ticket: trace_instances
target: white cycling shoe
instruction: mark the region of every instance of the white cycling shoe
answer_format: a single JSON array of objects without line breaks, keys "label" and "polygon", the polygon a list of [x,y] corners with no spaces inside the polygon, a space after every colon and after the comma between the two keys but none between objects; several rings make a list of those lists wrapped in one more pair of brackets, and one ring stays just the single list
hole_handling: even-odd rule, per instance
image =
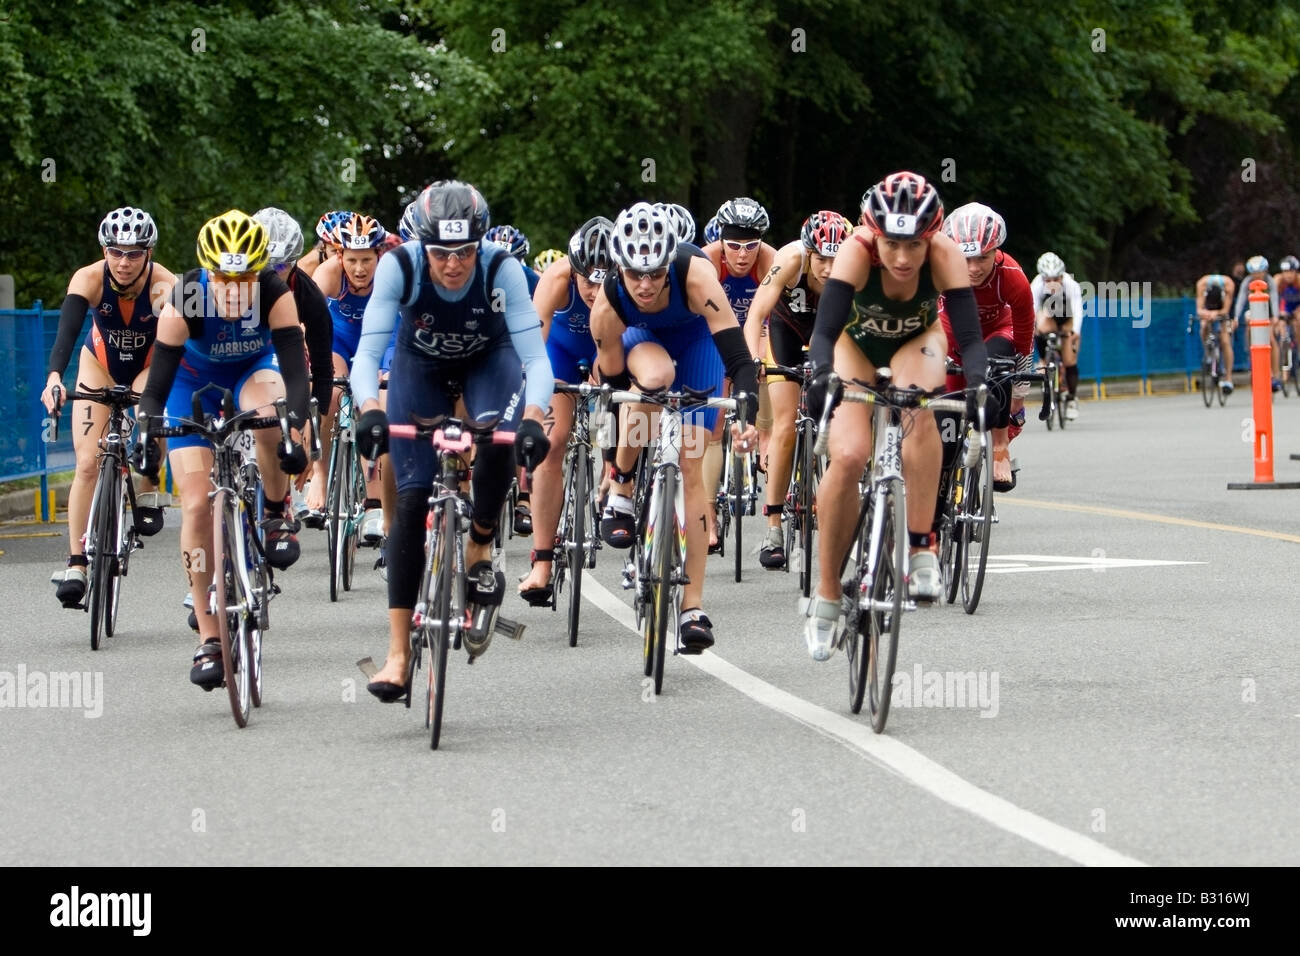
[{"label": "white cycling shoe", "polygon": [[908,578],[908,593],[913,600],[931,602],[935,601],[940,597],[942,583],[937,554],[928,550],[922,550],[910,556],[910,572]]},{"label": "white cycling shoe", "polygon": [[1079,415],[1077,399],[1070,397],[1067,402],[1066,407],[1066,421],[1072,421],[1077,420]]},{"label": "white cycling shoe", "polygon": [[383,524],[384,515],[382,509],[376,508],[368,510],[364,513],[360,527],[360,536],[363,543],[368,546],[378,546],[384,537]]},{"label": "white cycling shoe", "polygon": [[805,617],[804,634],[805,644],[812,659],[821,662],[828,660],[833,654],[838,644],[844,626],[840,602],[825,599],[816,594],[814,597],[801,599],[798,606]]}]

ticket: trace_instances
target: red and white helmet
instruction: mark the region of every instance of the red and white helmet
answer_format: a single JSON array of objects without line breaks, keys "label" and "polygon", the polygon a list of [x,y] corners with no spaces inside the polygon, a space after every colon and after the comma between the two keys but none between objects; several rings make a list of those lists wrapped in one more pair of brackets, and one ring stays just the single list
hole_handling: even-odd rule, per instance
[{"label": "red and white helmet", "polygon": [[821,210],[808,217],[802,225],[800,237],[802,244],[807,251],[826,257],[834,257],[842,244],[846,241],[852,230],[851,224],[838,212],[829,210]]},{"label": "red and white helmet", "polygon": [[943,205],[937,191],[924,177],[909,171],[900,171],[887,176],[864,194],[861,209],[861,222],[877,235],[896,240],[926,239],[940,229],[943,221]]},{"label": "red and white helmet", "polygon": [[1006,227],[1003,218],[993,209],[982,203],[969,203],[953,211],[943,223],[943,232],[955,241],[963,255],[969,258],[986,254],[1002,246],[1006,238]]}]

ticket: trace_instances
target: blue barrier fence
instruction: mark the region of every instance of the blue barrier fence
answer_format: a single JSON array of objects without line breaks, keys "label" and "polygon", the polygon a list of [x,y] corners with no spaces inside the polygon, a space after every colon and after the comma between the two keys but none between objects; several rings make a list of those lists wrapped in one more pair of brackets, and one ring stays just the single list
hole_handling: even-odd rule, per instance
[{"label": "blue barrier fence", "polygon": [[[47,498],[44,480],[50,473],[74,468],[70,405],[65,405],[57,442],[49,444],[49,422],[39,399],[46,376],[46,364],[57,330],[59,312],[42,309],[39,300],[31,309],[0,311],[0,353],[10,357],[0,368],[0,481],[36,476],[42,476],[42,503]],[[1112,296],[1096,296],[1086,303],[1079,364],[1081,381],[1099,383],[1120,378],[1139,378],[1145,383],[1150,376],[1191,373],[1200,367],[1199,336],[1188,332],[1188,318],[1195,312],[1192,298],[1123,301]],[[1249,366],[1244,327],[1238,329],[1234,351],[1238,370]],[[64,382],[75,385],[80,342]]]}]

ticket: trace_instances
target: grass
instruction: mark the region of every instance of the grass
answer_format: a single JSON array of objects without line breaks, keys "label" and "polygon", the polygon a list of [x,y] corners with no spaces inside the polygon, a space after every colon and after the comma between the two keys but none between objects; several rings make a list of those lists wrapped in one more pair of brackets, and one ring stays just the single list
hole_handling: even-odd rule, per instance
[{"label": "grass", "polygon": [[[41,483],[41,476],[28,477],[9,481],[0,481],[0,493],[11,491],[34,489],[40,488]],[[71,481],[74,474],[74,469],[61,472],[52,473],[48,476],[49,484],[54,485],[63,481]]]}]

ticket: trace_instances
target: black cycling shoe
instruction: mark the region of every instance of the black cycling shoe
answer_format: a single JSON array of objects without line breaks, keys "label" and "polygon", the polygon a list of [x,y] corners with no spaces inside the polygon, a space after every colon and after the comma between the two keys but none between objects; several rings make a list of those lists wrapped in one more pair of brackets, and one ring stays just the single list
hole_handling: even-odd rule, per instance
[{"label": "black cycling shoe", "polygon": [[689,609],[682,614],[694,611],[699,615],[693,619],[689,619],[682,622],[679,629],[682,654],[696,655],[711,647],[715,643],[711,628],[711,622],[706,615],[699,613],[699,609]]},{"label": "black cycling shoe", "polygon": [[266,518],[261,524],[264,534],[267,562],[275,569],[282,570],[292,566],[300,557],[300,546],[295,534],[299,527],[299,522],[279,516]]},{"label": "black cycling shoe", "polygon": [[605,507],[602,514],[600,525],[600,535],[603,541],[610,546],[617,549],[626,549],[632,547],[635,531],[635,520],[632,513],[620,511],[611,504]]},{"label": "black cycling shoe", "polygon": [[57,583],[56,596],[64,608],[73,609],[80,609],[87,590],[87,565],[73,565],[65,568],[61,575],[57,575],[51,579],[53,583]]},{"label": "black cycling shoe", "polygon": [[220,641],[213,640],[203,643],[197,649],[193,658],[194,662],[190,672],[190,681],[208,692],[224,683],[224,673]]},{"label": "black cycling shoe", "polygon": [[505,591],[505,578],[503,572],[494,570],[492,562],[485,559],[474,564],[467,573],[467,603],[485,607],[499,606],[502,602]]},{"label": "black cycling shoe", "polygon": [[532,534],[532,515],[529,501],[520,500],[515,506],[513,520],[513,531],[516,536],[527,536]]}]

